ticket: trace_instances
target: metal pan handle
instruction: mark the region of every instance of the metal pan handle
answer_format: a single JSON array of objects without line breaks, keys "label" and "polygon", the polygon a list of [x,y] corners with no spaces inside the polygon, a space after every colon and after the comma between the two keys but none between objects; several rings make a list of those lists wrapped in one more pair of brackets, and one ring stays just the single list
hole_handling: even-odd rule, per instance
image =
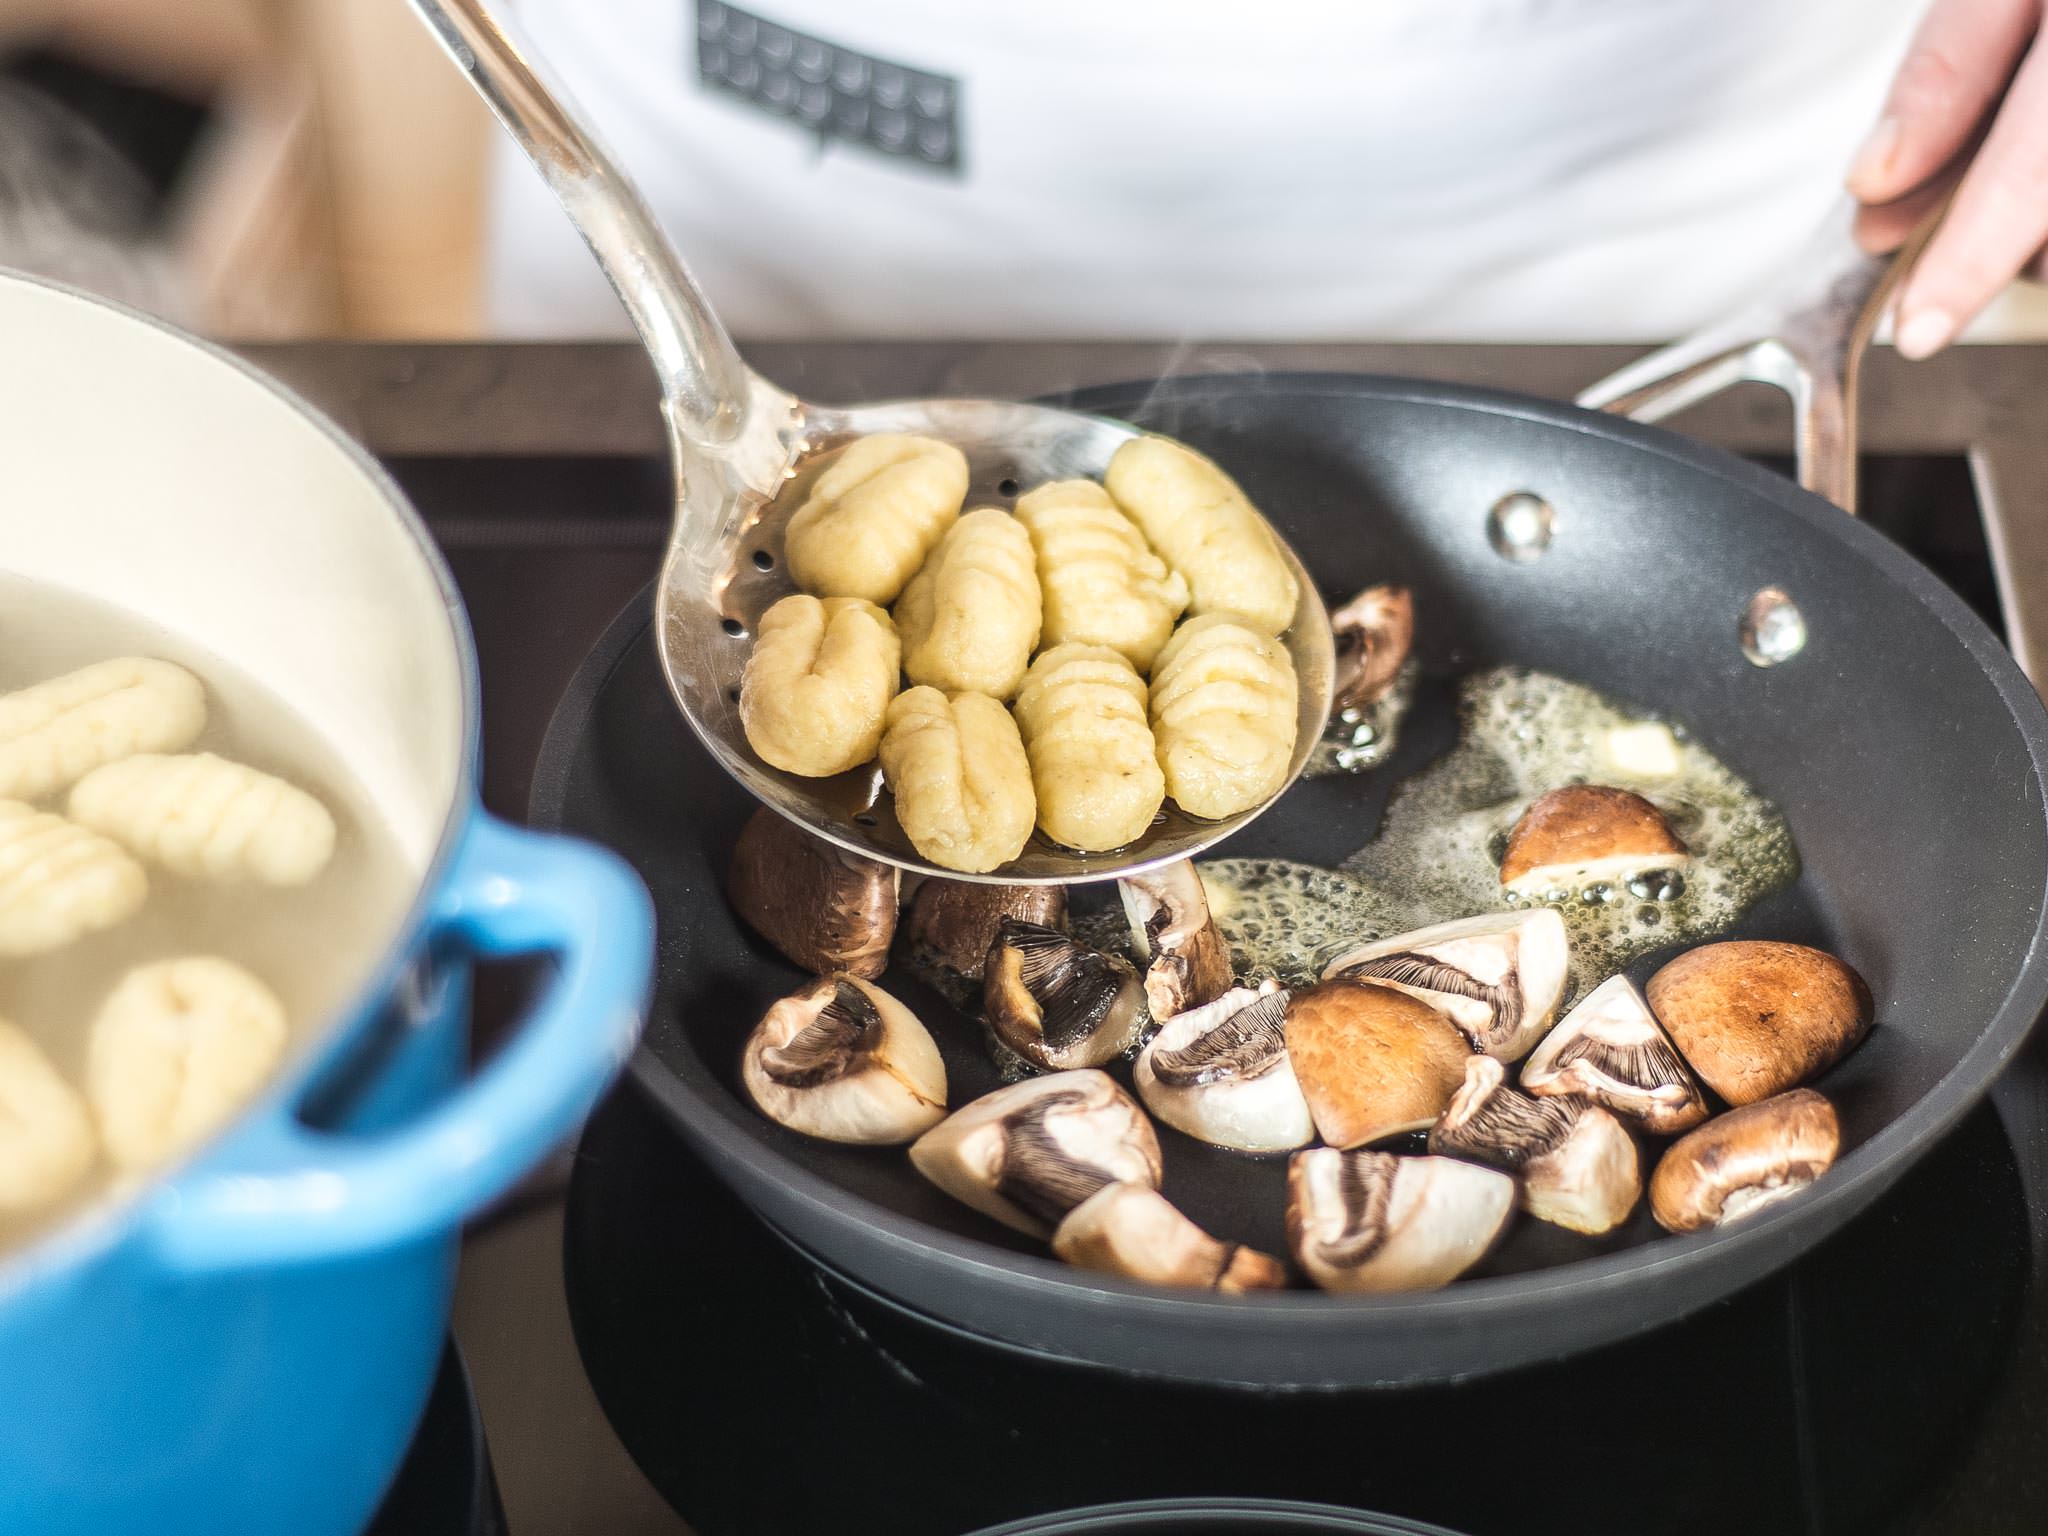
[{"label": "metal pan handle", "polygon": [[693,442],[712,446],[731,442],[745,425],[752,378],[721,324],[630,177],[591,132],[569,97],[546,82],[530,51],[476,0],[410,0],[414,8],[556,194],[621,299],[652,358],[674,430]]}]

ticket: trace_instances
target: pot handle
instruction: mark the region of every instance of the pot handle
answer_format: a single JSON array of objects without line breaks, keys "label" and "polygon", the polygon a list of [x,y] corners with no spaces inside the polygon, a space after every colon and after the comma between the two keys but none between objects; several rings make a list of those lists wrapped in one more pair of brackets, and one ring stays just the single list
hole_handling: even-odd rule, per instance
[{"label": "pot handle", "polygon": [[547,953],[559,963],[525,1019],[474,1078],[388,1132],[317,1131],[300,1121],[289,1098],[162,1188],[148,1212],[158,1250],[174,1267],[195,1271],[347,1256],[446,1231],[508,1188],[581,1122],[616,1075],[638,1038],[651,979],[654,917],[646,890],[622,860],[593,846],[512,826],[480,812],[474,816],[429,912],[425,941],[487,958]]}]

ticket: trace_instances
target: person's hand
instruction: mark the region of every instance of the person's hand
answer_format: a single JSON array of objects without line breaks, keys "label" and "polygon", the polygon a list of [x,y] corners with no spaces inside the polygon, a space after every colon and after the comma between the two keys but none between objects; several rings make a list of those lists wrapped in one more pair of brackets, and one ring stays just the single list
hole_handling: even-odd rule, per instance
[{"label": "person's hand", "polygon": [[2037,44],[2043,23],[2043,0],[1934,0],[1894,81],[1884,110],[1849,171],[1848,189],[1865,204],[1885,203],[1902,196],[1944,166],[1969,140],[1994,102],[2005,96],[1944,222],[1911,273],[1895,311],[1896,348],[1908,358],[1921,359],[1941,349],[2016,275],[2044,276],[2043,246],[2048,243],[2048,44]]}]

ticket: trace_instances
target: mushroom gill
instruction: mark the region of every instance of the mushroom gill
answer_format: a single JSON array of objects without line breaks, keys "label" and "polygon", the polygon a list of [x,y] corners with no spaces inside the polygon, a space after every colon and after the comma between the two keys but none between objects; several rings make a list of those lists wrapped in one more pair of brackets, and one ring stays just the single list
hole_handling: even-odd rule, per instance
[{"label": "mushroom gill", "polygon": [[1108,1184],[1135,1183],[1157,1188],[1162,1164],[1156,1134],[1139,1106],[1115,1081],[1099,1070],[1085,1069],[1031,1078],[976,1099],[925,1133],[910,1149],[911,1161],[926,1178],[963,1203],[1031,1236],[1048,1237],[1069,1211]]},{"label": "mushroom gill", "polygon": [[1413,646],[1414,601],[1408,588],[1392,585],[1370,586],[1330,615],[1336,646],[1332,714],[1376,703],[1392,687]]},{"label": "mushroom gill", "polygon": [[1466,1079],[1428,1139],[1431,1152],[1480,1162],[1520,1176],[1520,1205],[1536,1218],[1591,1236],[1608,1232],[1625,1220],[1642,1192],[1638,1151],[1624,1126],[1604,1109],[1583,1098],[1564,1096],[1535,1098],[1505,1085],[1505,1067],[1492,1057],[1474,1056],[1468,1065]]},{"label": "mushroom gill", "polygon": [[1562,995],[1567,976],[1568,940],[1562,917],[1548,906],[1525,911],[1487,914],[1452,921],[1359,946],[1327,964],[1323,978],[1376,982],[1416,997],[1442,1013],[1465,1034],[1472,1048],[1506,1061],[1518,1060],[1541,1038]]},{"label": "mushroom gill", "polygon": [[1505,1226],[1515,1203],[1515,1181],[1506,1174],[1472,1163],[1439,1157],[1402,1157],[1380,1152],[1318,1148],[1296,1153],[1289,1164],[1287,1222],[1289,1249],[1317,1286],[1338,1292],[1390,1292],[1436,1288],[1454,1279],[1483,1257]]},{"label": "mushroom gill", "polygon": [[1151,1187],[1125,1183],[1104,1186],[1067,1214],[1053,1235],[1051,1248],[1060,1259],[1079,1268],[1120,1275],[1156,1285],[1234,1293],[1285,1286],[1285,1270],[1276,1258],[1241,1245],[1212,1237]]},{"label": "mushroom gill", "polygon": [[1602,983],[1577,1004],[1537,1045],[1522,1065],[1519,1082],[1526,1092],[1537,1095],[1580,1095],[1601,1105],[1626,1123],[1654,1135],[1676,1135],[1705,1120],[1709,1110],[1697,1080],[1654,1017],[1645,998],[1627,977],[1619,974]]},{"label": "mushroom gill", "polygon": [[1119,880],[1119,890],[1138,954],[1148,961],[1143,990],[1153,1018],[1161,1021],[1217,998],[1232,984],[1232,968],[1228,948],[1211,918],[1206,892],[1200,875],[1191,861],[1182,860]]},{"label": "mushroom gill", "polygon": [[1010,917],[1056,930],[1064,924],[1067,907],[1066,888],[1056,885],[1005,885],[929,878],[921,881],[911,898],[899,936],[911,956],[977,982],[983,978],[985,962],[1002,918]]},{"label": "mushroom gill", "polygon": [[1213,1144],[1250,1152],[1284,1151],[1305,1145],[1315,1137],[1314,1124],[1286,1048],[1286,1015],[1291,993],[1269,985],[1268,989],[1232,988],[1216,1000],[1169,1018],[1138,1054],[1133,1077],[1140,1099],[1155,1116],[1187,1134]]},{"label": "mushroom gill", "polygon": [[1055,929],[1009,917],[1001,918],[984,966],[983,991],[987,1021],[999,1040],[1036,1066],[1059,1070],[1096,1066],[1113,1059],[1134,1044],[1143,1023],[1142,992],[1134,969],[1122,959],[1090,949]]},{"label": "mushroom gill", "polygon": [[764,807],[757,809],[742,829],[729,866],[728,894],[742,919],[793,963],[822,976],[844,973],[870,980],[883,974],[898,919],[898,871],[891,866],[857,857],[816,839],[776,812]]},{"label": "mushroom gill", "polygon": [[1655,804],[1631,791],[1601,785],[1577,784],[1553,789],[1529,804],[1510,834],[1499,873],[1503,888],[1516,895],[1539,898],[1553,891],[1580,891],[1599,884],[1627,884],[1663,871],[1674,878],[1658,881],[1659,890],[1683,889],[1676,881],[1690,864],[1690,854]]},{"label": "mushroom gill", "polygon": [[1659,1224],[1673,1232],[1688,1232],[1736,1220],[1783,1200],[1806,1188],[1832,1165],[1840,1146],[1839,1122],[1831,1104],[1817,1092],[1803,1088],[1740,1107],[1711,1120],[1669,1146],[1653,1172],[1649,1191],[1652,1212]]},{"label": "mushroom gill", "polygon": [[845,975],[823,978],[771,1006],[746,1042],[742,1058],[742,1085],[765,1115],[788,1128],[823,1140],[882,1145],[909,1141],[937,1124],[945,1116],[947,1088],[943,1059],[927,1029],[900,1002],[863,979]]}]

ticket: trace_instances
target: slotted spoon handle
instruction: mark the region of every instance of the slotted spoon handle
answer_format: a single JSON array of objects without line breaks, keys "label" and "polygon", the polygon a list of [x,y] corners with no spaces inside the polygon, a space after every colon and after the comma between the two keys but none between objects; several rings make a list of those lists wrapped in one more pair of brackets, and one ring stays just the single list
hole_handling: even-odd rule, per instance
[{"label": "slotted spoon handle", "polygon": [[477,0],[409,0],[415,10],[555,193],[625,306],[654,363],[672,430],[691,442],[712,447],[733,441],[745,426],[752,390],[749,370],[634,183],[589,127],[568,96],[546,81],[530,50]]}]

